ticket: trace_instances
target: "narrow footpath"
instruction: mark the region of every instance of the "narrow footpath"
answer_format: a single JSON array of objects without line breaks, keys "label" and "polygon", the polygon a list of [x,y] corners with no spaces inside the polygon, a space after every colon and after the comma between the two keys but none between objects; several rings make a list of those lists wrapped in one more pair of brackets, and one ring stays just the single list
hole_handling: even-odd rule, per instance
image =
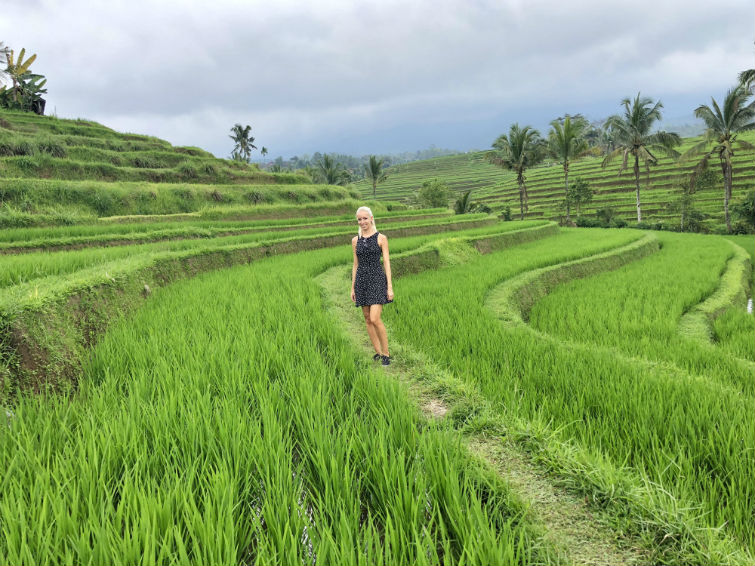
[{"label": "narrow footpath", "polygon": [[[651,563],[648,554],[642,549],[636,548],[609,527],[592,511],[584,500],[569,493],[541,468],[535,464],[530,456],[512,441],[506,439],[506,435],[492,434],[488,431],[466,432],[463,437],[468,449],[495,469],[528,508],[529,520],[541,527],[545,544],[557,550],[560,563],[586,565],[635,565]],[[458,405],[472,406],[484,408],[487,404],[473,386],[457,379],[422,355],[401,344],[391,341],[392,365],[385,369],[387,375],[402,382],[419,410],[429,419],[448,419],[459,413],[453,409]],[[360,312],[351,305],[348,297],[350,269],[339,265],[326,271],[316,279],[323,289],[324,304],[359,352],[364,352],[365,358],[369,358],[373,352],[366,333]]]}]

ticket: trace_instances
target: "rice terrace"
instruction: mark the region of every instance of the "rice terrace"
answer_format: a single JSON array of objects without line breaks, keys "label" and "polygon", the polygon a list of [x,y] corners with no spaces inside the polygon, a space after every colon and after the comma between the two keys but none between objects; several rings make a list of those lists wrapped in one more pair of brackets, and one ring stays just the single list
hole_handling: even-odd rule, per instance
[{"label": "rice terrace", "polygon": [[[710,155],[708,170],[698,164],[718,141],[701,136],[648,141],[667,150],[634,166],[634,153],[622,149],[619,121],[605,147],[598,140],[565,157],[516,151],[532,132],[513,126],[487,150],[394,164],[375,159],[343,181],[347,166],[268,167],[252,163],[241,153],[229,159],[146,135],[121,133],[93,121],[65,119],[14,108],[0,112],[0,564],[755,564],[755,320],[751,309],[755,247],[752,220],[755,177],[750,86],[734,89],[744,110],[730,168],[721,173],[721,152]],[[374,363],[362,316],[348,298],[356,208],[370,205],[379,231],[388,235],[397,300],[383,311],[394,362],[386,368]],[[585,123],[566,117],[554,131]],[[642,98],[627,98],[627,112]]]}]

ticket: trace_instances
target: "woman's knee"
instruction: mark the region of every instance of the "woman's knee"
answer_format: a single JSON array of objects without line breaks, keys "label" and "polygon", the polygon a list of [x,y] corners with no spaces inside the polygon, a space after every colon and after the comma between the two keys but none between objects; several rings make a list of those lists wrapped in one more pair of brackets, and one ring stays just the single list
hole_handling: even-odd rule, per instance
[{"label": "woman's knee", "polygon": [[369,320],[368,324],[371,324],[376,326],[380,324],[381,322],[381,313],[379,312],[374,312],[374,311],[369,313]]}]

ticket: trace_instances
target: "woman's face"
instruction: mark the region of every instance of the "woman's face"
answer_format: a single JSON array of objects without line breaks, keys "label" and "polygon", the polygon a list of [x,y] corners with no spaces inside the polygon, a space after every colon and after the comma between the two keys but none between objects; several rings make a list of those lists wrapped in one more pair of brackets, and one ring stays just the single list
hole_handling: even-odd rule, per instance
[{"label": "woman's face", "polygon": [[368,230],[370,228],[372,221],[372,217],[367,214],[366,212],[362,211],[357,214],[357,221],[360,228],[363,232]]}]

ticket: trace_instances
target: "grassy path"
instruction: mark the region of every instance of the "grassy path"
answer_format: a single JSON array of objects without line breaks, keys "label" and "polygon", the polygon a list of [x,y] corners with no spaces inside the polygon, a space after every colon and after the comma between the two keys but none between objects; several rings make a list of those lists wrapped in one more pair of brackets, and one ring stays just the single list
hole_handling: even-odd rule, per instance
[{"label": "grassy path", "polygon": [[[465,440],[468,449],[483,459],[498,472],[522,500],[530,515],[529,520],[542,526],[544,543],[561,551],[560,562],[578,564],[636,564],[647,563],[649,559],[644,551],[628,544],[597,515],[588,506],[584,500],[571,494],[563,488],[539,466],[535,464],[529,454],[516,444],[509,431],[497,429],[466,430]],[[395,360],[387,372],[405,385],[412,398],[428,419],[439,421],[439,425],[459,428],[464,425],[471,407],[478,413],[491,411],[489,405],[472,384],[462,382],[420,354],[401,344],[391,341],[391,350]],[[327,270],[317,278],[323,289],[324,303],[357,348],[369,356],[372,352],[363,324],[360,312],[351,305],[347,295],[350,270],[340,266]]]}]

